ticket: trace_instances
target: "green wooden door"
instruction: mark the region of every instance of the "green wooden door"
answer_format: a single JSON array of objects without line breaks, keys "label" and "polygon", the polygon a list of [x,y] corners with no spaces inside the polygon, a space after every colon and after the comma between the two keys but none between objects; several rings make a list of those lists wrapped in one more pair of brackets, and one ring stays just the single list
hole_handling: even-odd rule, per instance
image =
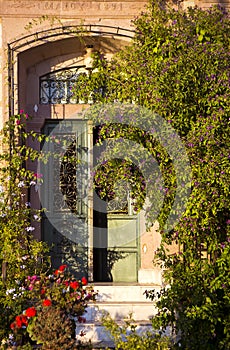
[{"label": "green wooden door", "polygon": [[41,199],[42,205],[45,210],[42,222],[42,232],[43,240],[47,242],[51,248],[52,265],[55,269],[62,264],[68,264],[72,272],[79,277],[88,275],[88,232],[87,197],[88,193],[87,189],[88,183],[88,148],[87,141],[88,137],[87,126],[87,122],[82,120],[75,121],[71,120],[60,121],[48,120],[45,125],[43,132],[50,137],[50,141],[46,142],[43,148],[45,154],[49,155],[47,164],[42,165],[43,183],[41,186]]},{"label": "green wooden door", "polygon": [[[137,282],[138,278],[139,256],[139,220],[137,215],[129,215],[128,213],[111,210],[110,203],[101,202],[100,207],[95,206],[93,223],[88,220],[88,209],[92,204],[88,196],[89,188],[89,168],[90,164],[88,144],[89,133],[86,120],[69,120],[61,121],[47,120],[43,132],[51,137],[53,141],[47,143],[45,151],[52,154],[48,162],[42,169],[44,182],[41,187],[42,206],[46,209],[42,222],[42,230],[43,240],[47,242],[51,248],[52,265],[55,269],[62,264],[68,264],[75,275],[79,277],[88,275],[89,249],[89,232],[93,233],[93,255],[94,281],[113,282]],[[90,229],[93,224],[93,230]]]}]

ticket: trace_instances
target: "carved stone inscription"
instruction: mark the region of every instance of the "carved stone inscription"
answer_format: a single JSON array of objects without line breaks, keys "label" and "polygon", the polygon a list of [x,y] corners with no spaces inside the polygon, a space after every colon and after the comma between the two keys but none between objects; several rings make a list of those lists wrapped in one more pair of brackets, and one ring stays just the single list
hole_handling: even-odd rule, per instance
[{"label": "carved stone inscription", "polygon": [[23,17],[23,15],[40,16],[45,14],[60,15],[72,17],[77,15],[83,17],[85,16],[100,15],[107,17],[108,16],[117,16],[126,15],[127,17],[131,17],[136,14],[140,12],[144,5],[147,1],[143,0],[133,1],[135,0],[110,1],[63,1],[59,0],[47,1],[18,0],[17,0],[5,0],[0,8],[0,14],[10,15],[14,15],[16,14]]}]

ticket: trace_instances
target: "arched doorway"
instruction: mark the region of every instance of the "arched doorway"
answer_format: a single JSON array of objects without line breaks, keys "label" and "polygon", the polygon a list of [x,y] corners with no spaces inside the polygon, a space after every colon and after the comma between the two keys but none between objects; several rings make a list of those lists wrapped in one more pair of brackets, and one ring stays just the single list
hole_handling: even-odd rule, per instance
[{"label": "arched doorway", "polygon": [[[76,111],[81,110],[83,105],[68,99],[68,84],[70,80],[62,81],[62,85],[46,85],[49,80],[55,81],[54,77],[57,72],[72,71],[84,67],[84,61],[85,49],[88,44],[93,45],[95,49],[101,50],[105,56],[110,57],[122,47],[126,45],[133,35],[132,31],[113,27],[87,26],[82,37],[82,28],[73,27],[69,26],[36,33],[36,38],[32,35],[13,42],[9,46],[10,108],[11,115],[16,107],[16,91],[12,88],[17,82],[18,107],[34,117],[27,125],[28,129],[48,134],[63,120],[69,121],[74,135],[71,147],[68,151],[79,155],[77,149],[81,147],[88,148],[93,144],[93,130],[87,127],[87,123],[79,120],[76,116]],[[59,207],[58,211],[54,213],[52,220],[44,216],[41,226],[37,228],[36,234],[39,239],[43,239],[53,246],[53,263],[54,267],[64,262],[73,266],[73,272],[78,271],[82,275],[88,274],[90,280],[105,281],[138,282],[139,250],[138,232],[139,228],[138,217],[127,212],[120,213],[112,210],[103,214],[99,210],[95,210],[95,200],[91,198],[90,210],[86,209],[84,213],[76,213],[83,218],[82,233],[74,222],[70,222],[65,215],[66,207]],[[64,176],[60,172],[45,174],[48,182],[43,184],[45,199],[48,208],[56,202],[53,196],[55,192],[51,190],[49,179],[59,188],[66,185],[59,179]],[[130,226],[130,244],[122,244],[123,226]],[[32,204],[36,207],[40,206],[39,196],[35,193],[30,194]],[[82,245],[72,239],[75,229],[82,239]],[[70,236],[61,234],[61,226],[68,227]],[[77,135],[80,126],[84,129],[79,140]],[[67,166],[63,161],[59,167],[64,171]],[[28,166],[36,171],[36,164],[28,164]],[[61,218],[58,224],[53,225],[52,221]],[[66,196],[67,187],[61,195]],[[61,98],[60,89],[64,91]],[[93,163],[93,158],[88,161]]]}]

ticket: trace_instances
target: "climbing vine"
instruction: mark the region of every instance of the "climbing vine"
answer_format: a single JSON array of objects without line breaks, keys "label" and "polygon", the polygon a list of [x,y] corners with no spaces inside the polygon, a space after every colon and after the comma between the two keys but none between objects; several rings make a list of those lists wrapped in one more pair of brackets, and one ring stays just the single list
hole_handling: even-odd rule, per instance
[{"label": "climbing vine", "polygon": [[[92,113],[91,119],[102,124],[97,140],[99,144],[108,138],[114,137],[134,140],[147,149],[159,164],[164,180],[165,199],[158,217],[162,236],[162,244],[155,259],[166,268],[165,279],[171,286],[157,295],[153,292],[148,292],[149,297],[156,298],[159,312],[153,320],[154,327],[166,327],[171,324],[179,339],[178,344],[184,349],[228,349],[230,344],[229,323],[230,300],[229,287],[230,256],[229,251],[230,244],[229,189],[230,172],[229,168],[230,72],[229,35],[230,23],[228,14],[220,6],[202,10],[196,7],[177,11],[153,0],[146,11],[138,18],[134,20],[136,34],[131,45],[122,50],[109,62],[97,59],[91,74],[87,76],[81,92],[100,104],[117,102],[143,106],[160,115],[176,131],[184,145],[189,158],[192,171],[191,192],[187,206],[180,220],[170,232],[164,230],[164,224],[172,207],[177,183],[173,166],[168,153],[161,144],[153,139],[150,132],[145,132],[131,125],[127,127],[123,124],[114,126],[105,118]],[[136,198],[137,210],[142,208],[145,195],[144,184],[137,168],[127,173],[127,163],[115,160],[104,162],[95,175],[96,187],[103,190],[102,196],[112,196],[113,190],[110,178],[121,178],[135,184],[132,196]],[[169,244],[178,243],[178,253],[171,255],[166,251],[165,243]],[[148,223],[153,223],[155,216],[151,208],[147,214]],[[140,195],[140,187],[143,191]]]}]

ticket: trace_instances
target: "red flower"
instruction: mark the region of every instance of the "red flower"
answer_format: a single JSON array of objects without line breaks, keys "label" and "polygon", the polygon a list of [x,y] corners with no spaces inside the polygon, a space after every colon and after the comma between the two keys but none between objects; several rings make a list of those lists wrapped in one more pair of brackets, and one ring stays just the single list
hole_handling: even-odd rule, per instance
[{"label": "red flower", "polygon": [[52,304],[51,300],[47,299],[45,300],[44,300],[42,304],[43,304],[43,306],[47,307],[51,305]]},{"label": "red flower", "polygon": [[84,277],[83,276],[81,280],[83,285],[87,285],[88,282],[86,278]]},{"label": "red flower", "polygon": [[26,326],[28,326],[28,321],[27,316],[23,315],[21,315],[21,320],[23,325],[24,324]]},{"label": "red flower", "polygon": [[67,265],[61,265],[58,270],[61,272],[62,272],[66,269]]},{"label": "red flower", "polygon": [[22,328],[22,324],[23,325],[21,321],[21,319],[17,319],[16,322],[17,329],[18,328]]},{"label": "red flower", "polygon": [[57,275],[59,274],[59,270],[57,270],[59,269],[55,270],[54,274]]},{"label": "red flower", "polygon": [[27,326],[28,324],[27,317],[23,315],[18,315],[17,317],[16,315],[15,322],[16,320],[16,325],[18,328],[22,328],[23,325]]},{"label": "red flower", "polygon": [[42,288],[40,292],[41,295],[44,295],[45,293],[45,289]]},{"label": "red flower", "polygon": [[67,281],[63,281],[63,283],[67,288],[69,286],[69,282]]},{"label": "red flower", "polygon": [[28,308],[25,313],[27,317],[34,317],[36,315],[36,311],[35,307],[30,307],[32,308]]},{"label": "red flower", "polygon": [[10,328],[13,330],[16,326],[16,323],[14,322],[10,324]]},{"label": "red flower", "polygon": [[70,282],[70,286],[72,289],[76,289],[79,288],[79,283],[76,281],[72,281],[74,282]]}]

